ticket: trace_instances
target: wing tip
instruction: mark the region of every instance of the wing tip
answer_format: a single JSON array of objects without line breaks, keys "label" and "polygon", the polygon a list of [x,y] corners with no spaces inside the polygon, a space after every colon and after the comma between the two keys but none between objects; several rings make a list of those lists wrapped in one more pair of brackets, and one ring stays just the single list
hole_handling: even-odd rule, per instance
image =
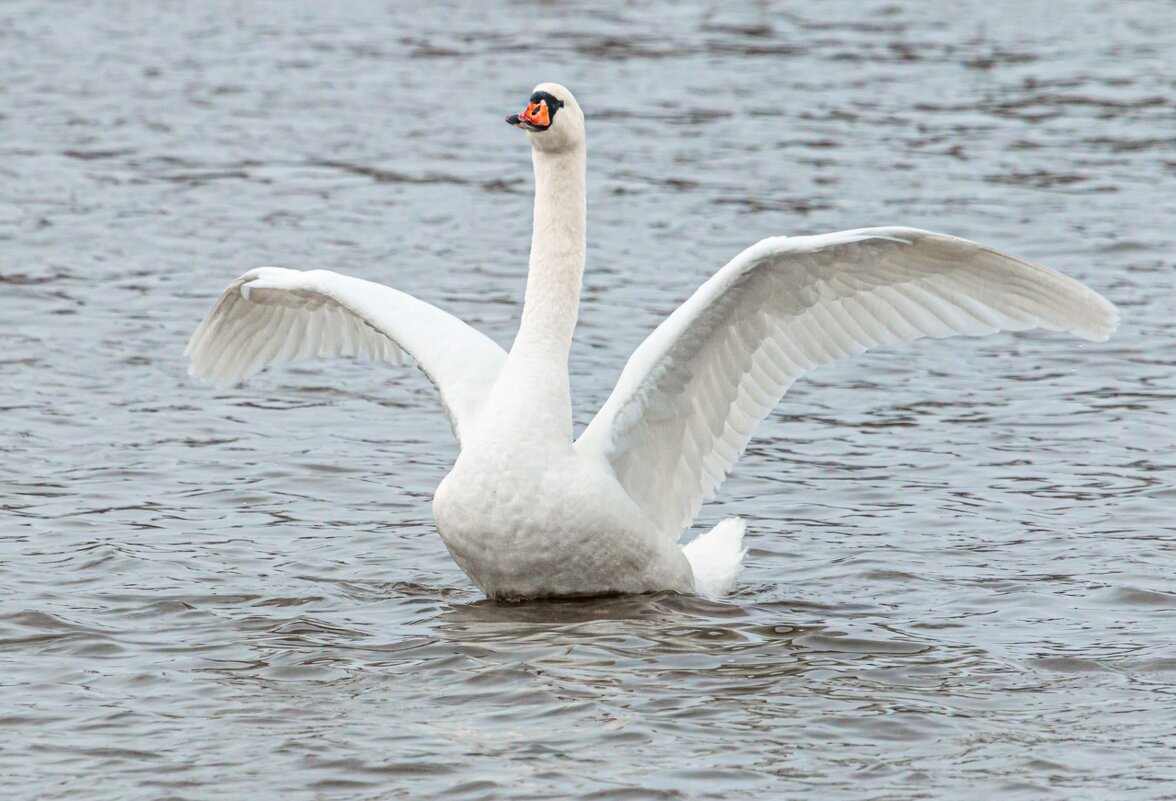
[{"label": "wing tip", "polygon": [[1080,328],[1073,333],[1089,341],[1096,342],[1106,342],[1118,328],[1121,322],[1121,316],[1117,307],[1103,296],[1092,290],[1088,290],[1093,296],[1094,303],[1090,319]]},{"label": "wing tip", "polygon": [[208,363],[197,355],[192,358],[186,370],[186,375],[203,385],[208,385],[218,390],[225,390],[244,382],[247,376],[240,376],[224,375],[218,372],[216,365]]}]

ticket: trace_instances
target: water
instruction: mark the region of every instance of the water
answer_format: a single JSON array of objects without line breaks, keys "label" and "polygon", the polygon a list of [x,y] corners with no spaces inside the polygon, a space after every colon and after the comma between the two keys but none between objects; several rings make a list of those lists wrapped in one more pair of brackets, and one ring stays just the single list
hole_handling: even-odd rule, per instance
[{"label": "water", "polygon": [[[966,2],[943,8],[919,3],[344,4],[43,4],[16,0],[0,9],[0,786],[10,799],[741,798],[1176,798],[1176,464],[1172,221],[1176,216],[1171,6],[1161,2]],[[222,286],[252,265],[323,266],[391,284],[444,306],[508,344],[517,321],[530,223],[529,150],[503,120],[542,79],[568,83],[590,116],[590,251],[584,306],[572,363],[579,426],[589,420],[639,339],[726,259],[760,237],[899,222],[971,237],[1067,271],[1117,302],[1125,323],[1106,345],[1036,333],[918,344],[822,369],[788,393],[699,525],[738,513],[749,519],[751,554],[738,594],[723,604],[672,596],[510,606],[484,602],[448,557],[430,521],[429,498],[456,453],[428,384],[414,371],[334,361],[263,375],[247,387],[220,393],[186,379],[182,345]]]}]

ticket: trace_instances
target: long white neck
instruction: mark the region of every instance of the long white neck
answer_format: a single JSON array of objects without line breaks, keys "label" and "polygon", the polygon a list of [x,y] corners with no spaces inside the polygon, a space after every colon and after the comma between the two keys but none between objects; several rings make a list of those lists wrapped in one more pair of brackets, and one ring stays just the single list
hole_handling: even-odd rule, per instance
[{"label": "long white neck", "polygon": [[520,327],[511,351],[511,357],[541,358],[557,362],[566,374],[567,360],[578,313],[579,298],[586,253],[586,169],[585,149],[582,145],[572,150],[552,154],[533,149],[533,163],[536,183],[532,240],[524,305]]},{"label": "long white neck", "polygon": [[583,142],[574,148],[554,153],[533,149],[535,181],[534,224],[525,299],[519,330],[493,395],[494,418],[520,435],[550,445],[571,445],[572,421],[568,358],[577,317],[586,250],[586,156]]}]

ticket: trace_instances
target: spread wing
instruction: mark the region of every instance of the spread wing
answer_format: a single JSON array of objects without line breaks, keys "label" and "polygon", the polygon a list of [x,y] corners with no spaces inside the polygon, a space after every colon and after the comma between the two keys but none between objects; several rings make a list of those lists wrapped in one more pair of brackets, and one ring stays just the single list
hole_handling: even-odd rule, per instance
[{"label": "spread wing", "polygon": [[766,239],[743,252],[705,283],[643,342],[627,363],[615,389],[575,445],[579,452],[605,458],[626,490],[661,530],[675,538],[714,494],[746,446],[753,431],[797,378],[816,366],[884,345],[927,337],[971,336],[1039,327],[1068,332],[1093,341],[1104,341],[1118,324],[1115,306],[1077,281],[1050,270],[963,239],[914,229],[893,227],[854,230],[817,236]]},{"label": "spread wing", "polygon": [[386,286],[324,270],[304,271],[264,266],[247,272],[228,286],[189,341],[185,353],[191,358],[189,374],[223,387],[248,378],[268,366],[314,357],[347,355],[362,356],[398,364],[407,352],[438,390],[456,436],[472,424],[507,355],[497,344],[455,317],[430,304]]}]

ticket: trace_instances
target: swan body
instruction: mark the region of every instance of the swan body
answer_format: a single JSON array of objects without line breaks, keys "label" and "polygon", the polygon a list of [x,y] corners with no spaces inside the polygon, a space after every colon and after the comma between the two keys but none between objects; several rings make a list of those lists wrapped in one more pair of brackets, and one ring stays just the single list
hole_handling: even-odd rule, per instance
[{"label": "swan body", "polygon": [[526,291],[518,334],[509,352],[456,318],[429,304],[388,287],[323,270],[253,269],[229,285],[187,344],[191,374],[225,387],[268,366],[314,356],[361,355],[397,364],[408,353],[436,387],[460,447],[460,455],[434,495],[433,512],[439,533],[457,564],[487,596],[513,599],[673,590],[717,597],[731,591],[743,561],[743,521],[728,519],[683,547],[677,540],[732,468],[755,429],[796,379],[816,366],[879,346],[929,337],[970,336],[1040,327],[1103,342],[1119,322],[1115,307],[1092,290],[1056,272],[965,240],[910,228],[892,227],[763,240],[735,257],[660,325],[631,356],[610,396],[580,438],[573,440],[568,356],[578,312],[586,242],[585,139],[583,114],[571,93],[559,84],[539,84],[523,112],[506,120],[529,132],[535,176],[534,225]]}]

